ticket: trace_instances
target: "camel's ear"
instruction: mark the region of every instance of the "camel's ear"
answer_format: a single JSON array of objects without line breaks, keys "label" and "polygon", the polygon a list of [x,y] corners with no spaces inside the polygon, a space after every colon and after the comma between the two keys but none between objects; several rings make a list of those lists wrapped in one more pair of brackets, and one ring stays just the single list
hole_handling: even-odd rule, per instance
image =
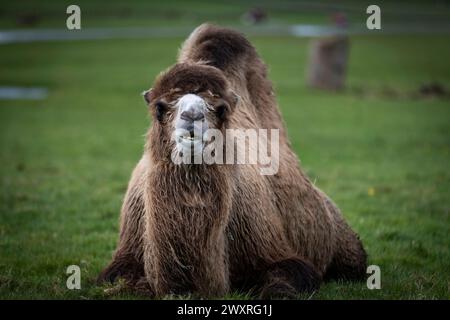
[{"label": "camel's ear", "polygon": [[151,89],[142,92],[142,95],[147,104],[150,104],[151,100],[151,97],[150,97],[152,90],[152,88],[149,88]]},{"label": "camel's ear", "polygon": [[234,108],[239,102],[241,98],[238,94],[233,91],[230,92],[231,98],[231,109],[235,109]]}]

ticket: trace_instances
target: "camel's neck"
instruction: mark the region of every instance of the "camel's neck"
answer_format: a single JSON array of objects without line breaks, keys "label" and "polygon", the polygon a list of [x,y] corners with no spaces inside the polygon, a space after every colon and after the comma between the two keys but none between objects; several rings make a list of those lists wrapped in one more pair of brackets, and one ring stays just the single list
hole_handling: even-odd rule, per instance
[{"label": "camel's neck", "polygon": [[214,211],[219,215],[219,211],[228,211],[231,200],[231,192],[232,166],[222,165],[208,165],[204,164],[194,165],[177,165],[170,162],[158,162],[153,164],[150,174],[150,180],[153,196],[152,194],[153,201],[159,205],[167,211],[175,211],[182,215],[184,213],[189,214],[196,210],[203,211],[208,215]]}]

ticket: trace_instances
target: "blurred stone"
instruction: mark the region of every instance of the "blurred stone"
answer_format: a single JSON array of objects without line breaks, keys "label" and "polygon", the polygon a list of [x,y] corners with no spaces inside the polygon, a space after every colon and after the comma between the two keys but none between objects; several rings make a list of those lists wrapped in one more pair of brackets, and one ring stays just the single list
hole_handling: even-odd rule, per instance
[{"label": "blurred stone", "polygon": [[310,87],[330,90],[340,90],[344,88],[349,54],[349,49],[350,43],[347,36],[332,36],[334,37],[323,38],[315,40],[311,43],[310,52],[308,71],[308,84]]},{"label": "blurred stone", "polygon": [[268,14],[267,13],[264,9],[260,8],[253,8],[248,11],[242,16],[242,19],[244,23],[253,25],[258,24],[265,22],[268,18]]},{"label": "blurred stone", "polygon": [[339,28],[347,28],[349,24],[348,21],[347,15],[345,13],[341,12],[334,12],[331,16],[331,23],[335,26]]},{"label": "blurred stone", "polygon": [[437,97],[445,96],[447,93],[445,88],[442,84],[435,82],[430,82],[432,83],[427,83],[420,86],[419,91],[420,94],[424,96],[439,96]]},{"label": "blurred stone", "polygon": [[19,15],[18,15],[16,19],[16,22],[18,26],[28,27],[32,27],[37,25],[40,21],[41,19],[39,15],[34,13],[23,13]]}]

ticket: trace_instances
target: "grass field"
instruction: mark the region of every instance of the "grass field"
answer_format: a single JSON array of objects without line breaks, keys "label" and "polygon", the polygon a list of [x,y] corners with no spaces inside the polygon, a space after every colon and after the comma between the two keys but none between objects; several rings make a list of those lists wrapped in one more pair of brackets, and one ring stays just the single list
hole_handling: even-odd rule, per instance
[{"label": "grass field", "polygon": [[[344,11],[350,22],[356,24],[365,24],[366,15],[365,11],[371,1],[351,0],[323,0],[317,1],[275,0],[170,0],[166,1],[150,0],[134,0],[130,1],[116,0],[79,0],[75,2],[71,0],[23,0],[4,2],[0,10],[0,28],[19,28],[23,29],[34,28],[65,28],[66,16],[66,8],[70,5],[76,3],[82,10],[82,28],[99,27],[162,26],[194,26],[206,21],[213,21],[220,24],[240,25],[240,17],[248,10],[256,7],[263,8],[268,14],[270,24],[324,24],[330,22],[330,13],[339,10]],[[410,1],[405,5],[403,1],[378,0],[377,4],[383,8],[383,23],[390,24],[409,23],[414,22],[427,25],[431,24],[448,22],[448,4],[444,1],[435,1],[432,6],[427,1],[416,0]]]},{"label": "grass field", "polygon": [[[43,86],[49,89],[49,98],[42,101],[0,101],[0,299],[28,298],[75,299],[112,298],[140,298],[128,293],[107,296],[93,281],[110,258],[118,237],[118,214],[131,170],[142,154],[145,133],[150,120],[139,92],[151,86],[154,76],[174,62],[181,39],[84,41],[4,45],[0,51],[0,85]],[[292,143],[310,177],[335,200],[354,229],[360,234],[369,254],[370,263],[381,266],[382,290],[368,290],[366,284],[326,283],[312,299],[450,299],[450,275],[450,98],[422,97],[416,93],[420,85],[431,80],[450,88],[450,48],[448,36],[353,36],[347,90],[340,93],[328,93],[307,89],[304,83],[308,44],[306,39],[261,37],[251,39],[268,64]],[[72,264],[80,265],[82,272],[82,290],[66,290],[66,267]]]}]

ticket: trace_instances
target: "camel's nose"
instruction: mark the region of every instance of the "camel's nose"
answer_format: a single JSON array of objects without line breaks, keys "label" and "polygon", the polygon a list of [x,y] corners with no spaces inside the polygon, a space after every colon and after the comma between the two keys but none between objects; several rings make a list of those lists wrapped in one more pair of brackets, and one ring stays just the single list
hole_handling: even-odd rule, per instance
[{"label": "camel's nose", "polygon": [[203,112],[201,108],[200,108],[191,107],[184,111],[180,114],[180,118],[186,121],[191,121],[191,122],[203,120],[205,117]]},{"label": "camel's nose", "polygon": [[191,136],[195,134],[196,130],[198,135],[202,135],[207,129],[206,113],[206,107],[207,105],[204,99],[197,95],[191,94],[187,94],[181,97],[177,103],[178,113],[176,121],[176,128],[185,130],[191,134]]}]

